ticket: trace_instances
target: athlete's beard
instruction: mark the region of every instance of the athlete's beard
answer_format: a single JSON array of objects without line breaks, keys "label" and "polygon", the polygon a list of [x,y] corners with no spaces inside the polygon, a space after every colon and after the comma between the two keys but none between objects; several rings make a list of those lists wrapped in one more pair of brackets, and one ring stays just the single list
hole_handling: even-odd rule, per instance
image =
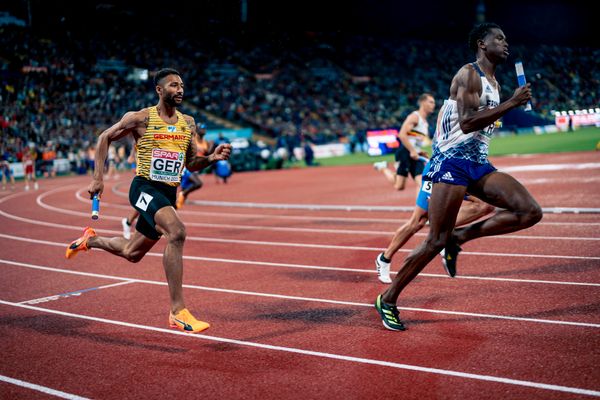
[{"label": "athlete's beard", "polygon": [[165,100],[164,100],[167,105],[171,107],[176,108],[178,105],[174,98],[176,96],[172,96],[170,97],[166,97]]}]

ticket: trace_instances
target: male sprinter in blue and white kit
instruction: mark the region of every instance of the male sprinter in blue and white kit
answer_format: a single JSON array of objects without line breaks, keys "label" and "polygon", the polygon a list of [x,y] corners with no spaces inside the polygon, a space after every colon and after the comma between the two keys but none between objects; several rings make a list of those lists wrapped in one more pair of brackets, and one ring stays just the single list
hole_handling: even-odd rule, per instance
[{"label": "male sprinter in blue and white kit", "polygon": [[[497,24],[483,23],[473,28],[469,35],[469,46],[476,54],[476,62],[464,65],[453,78],[450,88],[450,95],[439,112],[430,170],[426,177],[433,182],[429,206],[430,231],[425,241],[406,258],[400,270],[387,290],[376,298],[375,306],[386,328],[392,330],[406,330],[400,319],[396,303],[400,293],[439,252],[445,248],[446,263],[455,263],[460,244],[479,237],[503,234],[520,230],[532,226],[542,219],[542,209],[525,188],[511,176],[496,170],[488,161],[488,148],[495,122],[510,110],[526,104],[531,98],[531,90],[528,84],[516,89],[512,97],[503,103],[499,102],[499,86],[495,78],[496,67],[508,58],[508,46],[505,35]],[[503,209],[489,218],[465,227],[454,229],[458,211],[467,191],[485,202]]]},{"label": "male sprinter in blue and white kit", "polygon": [[[411,216],[407,222],[397,229],[391,241],[385,251],[381,253],[376,257],[375,264],[379,281],[383,283],[391,283],[390,272],[392,258],[405,243],[427,224],[428,217],[429,199],[431,195],[432,187],[432,182],[428,180],[423,180],[416,201],[416,206]],[[461,226],[472,222],[494,211],[494,207],[486,203],[471,195],[467,194],[461,206],[456,219],[456,226]],[[443,263],[450,278],[455,276],[455,270],[449,270],[447,264]],[[430,168],[430,162],[427,162],[423,170],[423,175],[427,174]]]},{"label": "male sprinter in blue and white kit", "polygon": [[110,142],[131,135],[136,143],[136,174],[130,186],[129,197],[130,203],[140,214],[136,227],[137,233],[128,240],[122,237],[107,238],[98,236],[92,228],[86,228],[82,237],[72,242],[66,249],[66,258],[71,258],[81,251],[86,251],[91,248],[99,248],[134,262],[139,262],[164,234],[167,241],[163,257],[163,265],[168,283],[170,298],[169,325],[185,332],[196,333],[206,329],[211,325],[195,318],[185,306],[182,289],[183,269],[183,247],[186,236],[185,227],[175,210],[176,194],[184,165],[191,171],[202,169],[220,160],[228,159],[232,148],[229,144],[219,145],[213,153],[205,157],[197,156],[193,132],[195,125],[193,118],[184,115],[177,110],[183,99],[184,86],[180,75],[176,70],[167,68],[157,72],[154,81],[159,100],[157,105],[134,112],[127,112],[119,122],[106,130],[99,136],[96,148],[95,169],[93,179],[88,188],[90,195],[101,195],[104,189],[103,178],[103,168]]}]

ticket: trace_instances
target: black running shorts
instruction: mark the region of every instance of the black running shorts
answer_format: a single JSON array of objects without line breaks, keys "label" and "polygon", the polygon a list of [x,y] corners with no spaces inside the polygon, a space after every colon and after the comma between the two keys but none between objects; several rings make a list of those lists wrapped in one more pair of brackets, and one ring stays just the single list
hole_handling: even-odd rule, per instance
[{"label": "black running shorts", "polygon": [[129,199],[130,203],[140,214],[136,226],[136,230],[152,240],[157,240],[162,236],[155,228],[154,216],[161,208],[169,206],[175,206],[176,200],[177,187],[168,185],[158,182],[154,182],[140,176],[136,176],[132,181],[129,192]]},{"label": "black running shorts", "polygon": [[396,173],[401,176],[408,177],[409,171],[414,180],[414,178],[419,175],[422,175],[425,163],[421,159],[416,160],[412,159],[408,150],[404,146],[400,145],[395,154],[395,159],[399,164]]}]

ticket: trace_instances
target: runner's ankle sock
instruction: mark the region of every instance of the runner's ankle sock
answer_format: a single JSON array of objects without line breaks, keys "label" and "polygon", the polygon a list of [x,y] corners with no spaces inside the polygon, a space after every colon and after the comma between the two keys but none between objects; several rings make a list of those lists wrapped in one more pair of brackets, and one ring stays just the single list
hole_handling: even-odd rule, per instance
[{"label": "runner's ankle sock", "polygon": [[391,259],[387,259],[384,255],[384,253],[381,253],[380,258],[380,260],[386,263],[390,263],[391,261]]}]

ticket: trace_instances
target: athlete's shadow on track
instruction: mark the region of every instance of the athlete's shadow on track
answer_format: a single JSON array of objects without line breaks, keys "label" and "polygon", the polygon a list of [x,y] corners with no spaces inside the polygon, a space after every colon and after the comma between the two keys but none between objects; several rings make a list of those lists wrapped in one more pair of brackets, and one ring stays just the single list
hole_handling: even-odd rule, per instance
[{"label": "athlete's shadow on track", "polygon": [[[516,316],[526,318],[535,318],[542,319],[544,318],[562,316],[571,317],[579,315],[584,316],[596,316],[600,315],[600,301],[595,303],[583,304],[579,305],[552,309],[543,311],[528,313],[523,313]],[[596,320],[590,323],[598,323]]]},{"label": "athlete's shadow on track", "polygon": [[[581,272],[594,271],[598,269],[598,260],[577,260],[576,262],[555,264],[553,265],[548,264],[543,266],[531,268],[517,268],[510,270],[491,272],[486,272],[484,276],[494,277],[511,276],[515,275],[556,274],[565,274]],[[560,280],[564,280],[568,275],[566,276],[559,276]]]},{"label": "athlete's shadow on track", "polygon": [[138,341],[117,337],[107,336],[97,332],[89,333],[84,331],[91,322],[55,315],[37,315],[39,316],[17,317],[4,316],[0,317],[0,325],[9,327],[11,330],[18,329],[36,332],[34,333],[56,336],[62,336],[71,339],[80,339],[96,343],[122,347],[135,348],[145,350],[173,353],[184,353],[190,349],[184,349],[149,343],[143,343],[141,338],[137,337]]},{"label": "athlete's shadow on track", "polygon": [[324,281],[357,283],[370,282],[377,282],[377,278],[375,274],[366,274],[363,272],[351,273],[353,272],[347,272],[320,270],[303,270],[299,271],[288,271],[284,274],[296,281],[300,280],[309,281]]},{"label": "athlete's shadow on track", "polygon": [[[327,324],[338,325],[346,325],[348,320],[360,315],[362,311],[349,308],[324,308],[312,309],[290,310],[292,302],[287,302],[277,305],[272,305],[273,312],[265,311],[265,306],[261,306],[254,314],[251,309],[248,313],[247,321],[253,323],[259,321],[282,322],[286,322],[285,327],[281,329],[271,329],[268,333],[252,336],[245,336],[239,340],[254,342],[258,341],[291,335],[295,335],[302,332],[309,332],[315,329],[315,325],[323,325]],[[212,343],[205,346],[217,351],[232,351],[239,350],[242,346],[228,343]],[[340,321],[346,321],[341,324]]]}]

